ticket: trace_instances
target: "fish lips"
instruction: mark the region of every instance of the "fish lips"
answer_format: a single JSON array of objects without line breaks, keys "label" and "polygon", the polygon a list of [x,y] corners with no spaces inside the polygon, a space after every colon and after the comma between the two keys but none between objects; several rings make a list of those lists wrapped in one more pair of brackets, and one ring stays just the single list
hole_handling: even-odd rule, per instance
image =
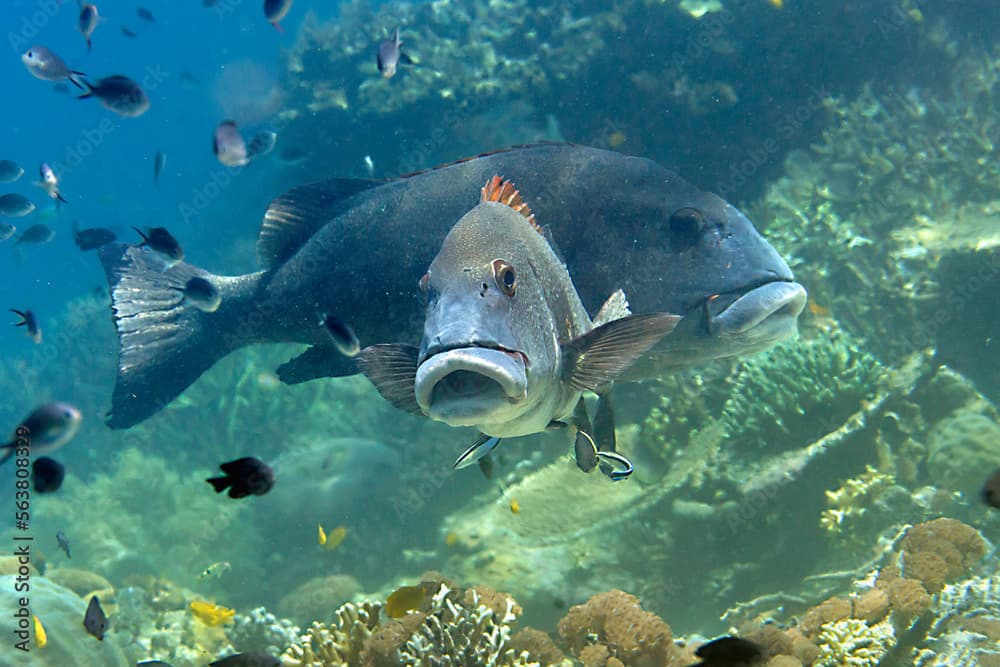
[{"label": "fish lips", "polygon": [[498,411],[504,411],[527,398],[527,358],[523,353],[505,348],[473,345],[433,351],[418,365],[415,381],[415,397],[422,411],[431,418],[454,426],[479,424],[495,419]]},{"label": "fish lips", "polygon": [[762,349],[794,335],[797,330],[797,318],[805,307],[807,295],[803,286],[793,281],[775,281],[766,283],[736,295],[722,295],[705,302],[705,312],[709,331],[713,336],[740,338],[743,346]]}]

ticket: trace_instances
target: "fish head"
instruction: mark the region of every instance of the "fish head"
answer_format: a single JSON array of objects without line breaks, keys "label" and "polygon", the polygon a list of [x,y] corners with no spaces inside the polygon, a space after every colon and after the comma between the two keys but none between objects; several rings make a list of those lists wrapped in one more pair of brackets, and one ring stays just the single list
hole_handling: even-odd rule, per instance
[{"label": "fish head", "polygon": [[22,62],[30,69],[41,71],[46,69],[51,61],[51,53],[47,48],[39,46],[33,46],[21,55]]},{"label": "fish head", "polygon": [[469,212],[452,228],[420,284],[428,303],[414,386],[417,405],[427,416],[454,426],[474,426],[491,435],[516,435],[542,430],[552,417],[545,414],[558,373],[560,325],[547,299],[545,273],[559,264],[544,238],[522,214],[505,204],[485,200]]},{"label": "fish head", "polygon": [[[779,253],[770,245],[741,211],[717,195],[699,190],[683,182],[670,182],[666,190],[650,188],[650,197],[659,197],[658,202],[637,202],[640,207],[631,217],[638,218],[643,211],[648,217],[632,240],[645,256],[624,286],[634,311],[662,310],[685,315],[679,326],[650,353],[656,371],[760,351],[797,334],[797,319],[806,304],[806,292]],[[643,363],[637,363],[629,374],[633,379],[656,373],[643,372]],[[628,210],[616,210],[614,216],[629,216]],[[658,212],[654,218],[648,218],[650,208]],[[618,202],[626,208],[636,202]]]}]

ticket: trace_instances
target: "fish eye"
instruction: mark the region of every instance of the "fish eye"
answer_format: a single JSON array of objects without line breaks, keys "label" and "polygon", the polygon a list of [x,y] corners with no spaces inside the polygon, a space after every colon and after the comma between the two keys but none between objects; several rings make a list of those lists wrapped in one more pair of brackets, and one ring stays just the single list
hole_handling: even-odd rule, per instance
[{"label": "fish eye", "polygon": [[667,225],[670,236],[670,243],[675,250],[683,250],[693,246],[698,242],[705,225],[705,219],[703,213],[699,210],[688,206],[677,210],[671,215]]},{"label": "fish eye", "polygon": [[509,297],[513,297],[516,289],[516,275],[513,267],[507,261],[500,259],[495,259],[492,263],[493,273],[496,284],[501,290],[505,294]]}]

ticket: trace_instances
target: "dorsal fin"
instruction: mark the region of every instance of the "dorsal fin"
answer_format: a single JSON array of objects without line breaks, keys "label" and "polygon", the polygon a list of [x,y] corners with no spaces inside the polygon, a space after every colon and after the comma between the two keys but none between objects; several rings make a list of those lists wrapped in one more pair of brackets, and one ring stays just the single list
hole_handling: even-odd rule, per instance
[{"label": "dorsal fin", "polygon": [[375,186],[381,182],[359,179],[336,179],[295,187],[273,200],[265,213],[258,237],[257,248],[258,259],[263,268],[269,269],[278,266],[288,259],[320,229],[338,215],[349,208],[343,203],[354,195]]},{"label": "dorsal fin", "polygon": [[521,214],[539,234],[543,234],[541,227],[536,223],[534,215],[530,208],[523,200],[512,182],[504,179],[500,175],[495,175],[481,188],[481,202],[491,201],[504,204]]}]

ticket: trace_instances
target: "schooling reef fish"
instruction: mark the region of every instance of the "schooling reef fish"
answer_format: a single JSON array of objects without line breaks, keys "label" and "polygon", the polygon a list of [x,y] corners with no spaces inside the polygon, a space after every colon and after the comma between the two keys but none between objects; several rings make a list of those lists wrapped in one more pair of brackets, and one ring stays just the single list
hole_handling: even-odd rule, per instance
[{"label": "schooling reef fish", "polygon": [[274,474],[271,468],[258,459],[251,457],[246,457],[221,464],[220,468],[226,475],[207,479],[218,494],[229,488],[229,497],[236,499],[254,495],[262,495],[270,491],[274,483]]},{"label": "schooling reef fish", "polygon": [[[439,252],[419,282],[427,307],[424,330],[419,348],[406,344],[382,344],[363,349],[358,364],[384,397],[397,406],[454,426],[475,426],[494,448],[493,438],[528,435],[570,422],[584,391],[597,391],[613,382],[618,375],[674,329],[681,317],[663,313],[629,314],[620,291],[611,296],[592,323],[569,275],[512,183],[495,176],[481,189],[481,202],[461,218],[449,232]],[[461,466],[478,448],[478,444],[458,460]]]},{"label": "schooling reef fish", "polygon": [[696,650],[695,654],[702,661],[690,667],[755,667],[764,663],[765,654],[762,647],[748,640],[731,636],[724,636],[702,645]]},{"label": "schooling reef fish", "polygon": [[124,75],[113,75],[100,79],[95,83],[83,82],[88,91],[80,95],[79,100],[94,97],[98,99],[104,107],[124,117],[137,117],[146,112],[150,106],[149,98],[139,84]]},{"label": "schooling reef fish", "polygon": [[65,80],[69,81],[79,88],[83,88],[79,77],[87,76],[82,72],[70,69],[60,57],[46,47],[39,45],[35,45],[22,54],[21,58],[23,63],[30,73],[37,78],[42,80],[58,82]]},{"label": "schooling reef fish", "polygon": [[87,632],[99,640],[103,640],[109,625],[107,617],[104,612],[96,595],[92,595],[89,602],[84,618],[83,625]]},{"label": "schooling reef fish", "polygon": [[49,457],[43,456],[35,459],[32,464],[32,473],[34,490],[39,493],[49,493],[57,491],[61,486],[64,480],[65,474],[65,468],[62,464]]},{"label": "schooling reef fish", "polygon": [[395,30],[392,38],[384,39],[380,42],[377,54],[377,66],[379,70],[384,78],[392,78],[396,73],[399,62],[406,64],[413,64],[413,60],[400,50],[403,43],[400,37],[398,26]]},{"label": "schooling reef fish", "polygon": [[0,216],[11,217],[23,217],[35,210],[35,205],[29,200],[23,196],[15,193],[10,193],[0,196]]},{"label": "schooling reef fish", "polygon": [[9,309],[22,319],[14,325],[18,327],[24,327],[27,334],[32,341],[37,344],[41,343],[42,339],[42,331],[35,315],[32,310],[28,309],[23,310]]},{"label": "schooling reef fish", "polygon": [[11,183],[16,181],[24,174],[24,169],[14,161],[8,160],[0,160],[0,183]]},{"label": "schooling reef fish", "polygon": [[14,454],[15,450],[26,442],[29,446],[32,456],[47,454],[56,451],[70,441],[78,431],[82,418],[80,411],[70,404],[58,402],[44,404],[33,411],[17,426],[10,442],[0,447],[0,466]]},{"label": "schooling reef fish", "polygon": [[[257,248],[264,271],[233,277],[217,276],[183,262],[166,270],[140,249],[111,244],[98,251],[109,281],[120,347],[117,378],[108,423],[114,428],[130,427],[157,412],[224,355],[248,344],[295,341],[313,346],[277,370],[285,383],[356,374],[356,360],[340,353],[326,329],[315,324],[319,314],[331,314],[350,324],[365,345],[421,338],[424,312],[415,282],[434,258],[451,226],[476,203],[480,186],[496,173],[514,181],[551,238],[558,239],[558,249],[588,313],[593,313],[616,288],[626,291],[632,313],[672,312],[685,316],[675,330],[628,369],[622,378],[635,379],[765,349],[793,335],[806,295],[786,264],[742,213],[714,194],[701,191],[652,161],[581,146],[550,144],[501,151],[397,179],[385,181],[336,179],[296,188],[276,199],[265,214]],[[222,294],[221,306],[211,314],[184,303],[178,288],[194,275],[210,281]]]},{"label": "schooling reef fish", "polygon": [[60,530],[57,532],[56,537],[58,546],[66,553],[67,557],[71,559],[70,544],[68,537],[66,536],[64,532]]},{"label": "schooling reef fish", "polygon": [[92,3],[81,3],[77,24],[78,31],[84,36],[86,41],[88,52],[92,49],[91,37],[94,31],[101,20],[96,5]]}]

